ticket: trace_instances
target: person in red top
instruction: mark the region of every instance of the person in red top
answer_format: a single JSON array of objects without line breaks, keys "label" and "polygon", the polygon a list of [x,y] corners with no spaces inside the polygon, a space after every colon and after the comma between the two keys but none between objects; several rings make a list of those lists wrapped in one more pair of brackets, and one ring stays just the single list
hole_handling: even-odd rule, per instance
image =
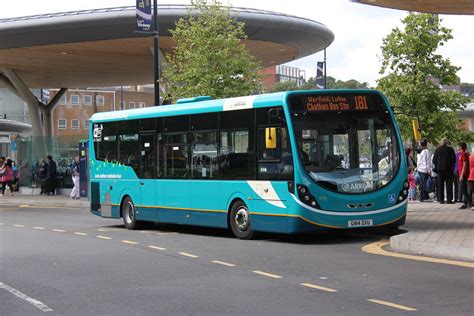
[{"label": "person in red top", "polygon": [[460,142],[458,145],[458,149],[460,153],[458,168],[459,166],[459,172],[458,177],[459,175],[460,191],[461,199],[464,199],[463,204],[458,209],[466,209],[471,205],[472,201],[470,196],[468,193],[467,184],[467,180],[469,176],[469,155],[466,150],[468,145],[464,142]]},{"label": "person in red top", "polygon": [[474,152],[470,154],[469,161],[469,168],[468,187],[468,194],[471,199],[471,210],[474,210],[472,207],[472,196],[474,189]]},{"label": "person in red top", "polygon": [[13,197],[13,193],[12,182],[14,178],[13,175],[12,162],[10,159],[6,159],[8,160],[4,163],[3,169],[4,169],[1,182],[2,182],[2,189],[1,195],[3,196],[7,185],[9,186],[11,194]]}]

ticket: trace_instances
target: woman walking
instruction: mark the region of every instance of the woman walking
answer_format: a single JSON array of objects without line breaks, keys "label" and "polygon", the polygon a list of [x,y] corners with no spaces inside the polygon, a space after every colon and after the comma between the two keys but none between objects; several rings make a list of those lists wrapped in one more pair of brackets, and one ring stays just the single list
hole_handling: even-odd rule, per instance
[{"label": "woman walking", "polygon": [[5,171],[3,172],[2,181],[2,191],[1,195],[4,196],[5,191],[7,184],[10,188],[11,196],[14,196],[12,184],[14,178],[13,175],[12,160],[8,159],[4,165],[4,167]]}]

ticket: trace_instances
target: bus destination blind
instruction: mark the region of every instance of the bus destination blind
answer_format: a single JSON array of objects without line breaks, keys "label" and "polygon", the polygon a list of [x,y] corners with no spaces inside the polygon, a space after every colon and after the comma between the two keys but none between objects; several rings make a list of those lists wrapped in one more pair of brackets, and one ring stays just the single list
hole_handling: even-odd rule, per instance
[{"label": "bus destination blind", "polygon": [[323,111],[328,112],[337,111],[365,111],[369,109],[366,95],[320,95],[314,96],[304,96],[302,99],[304,108],[308,111],[315,112]]}]

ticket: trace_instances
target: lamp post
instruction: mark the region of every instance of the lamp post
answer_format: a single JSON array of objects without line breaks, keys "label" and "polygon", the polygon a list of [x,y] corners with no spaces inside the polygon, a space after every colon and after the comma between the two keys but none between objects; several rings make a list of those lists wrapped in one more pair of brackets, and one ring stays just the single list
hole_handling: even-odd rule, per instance
[{"label": "lamp post", "polygon": [[159,61],[159,38],[158,29],[157,0],[153,0],[153,25],[154,53],[154,86],[155,102],[155,106],[160,106],[160,84]]}]

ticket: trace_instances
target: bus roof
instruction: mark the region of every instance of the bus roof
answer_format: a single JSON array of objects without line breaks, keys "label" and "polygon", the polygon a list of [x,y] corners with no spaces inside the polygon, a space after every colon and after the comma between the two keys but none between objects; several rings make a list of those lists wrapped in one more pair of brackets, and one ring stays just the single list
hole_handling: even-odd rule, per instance
[{"label": "bus roof", "polygon": [[282,105],[286,96],[287,92],[279,92],[275,93],[248,96],[222,99],[208,100],[178,104],[174,104],[162,106],[156,106],[144,108],[104,112],[94,113],[90,119],[91,122],[121,121],[122,120],[146,118],[172,116],[177,115],[196,114],[212,112],[219,112],[229,110],[264,107]]},{"label": "bus roof", "polygon": [[[198,102],[188,102],[180,104],[176,104],[135,109],[94,113],[90,119],[91,122],[96,122],[119,121],[133,119],[137,119],[159,117],[217,112],[241,109],[260,108],[264,107],[279,106],[283,105],[288,94],[299,93],[355,93],[359,92],[379,94],[383,96],[379,91],[365,89],[363,90],[347,90],[302,90],[281,92],[248,96],[223,99],[196,101]],[[202,99],[198,97],[197,100]]]}]

